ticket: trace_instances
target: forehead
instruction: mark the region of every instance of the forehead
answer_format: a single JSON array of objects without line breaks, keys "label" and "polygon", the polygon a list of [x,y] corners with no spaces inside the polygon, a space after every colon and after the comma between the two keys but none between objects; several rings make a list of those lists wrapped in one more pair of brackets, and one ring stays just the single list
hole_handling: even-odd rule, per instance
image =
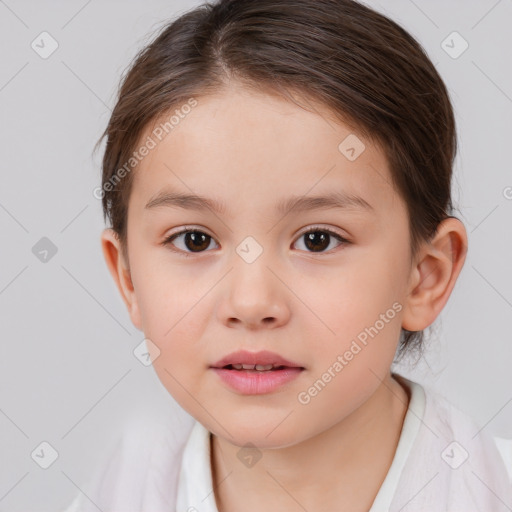
[{"label": "forehead", "polygon": [[[132,195],[141,208],[166,191],[198,195],[213,199],[226,213],[234,214],[241,209],[259,208],[260,212],[270,208],[283,209],[286,199],[295,196],[312,196],[338,193],[346,198],[358,198],[367,203],[376,211],[392,207],[397,199],[387,161],[381,149],[369,140],[356,133],[349,125],[337,120],[327,108],[309,101],[304,108],[280,96],[238,87],[230,87],[214,95],[197,97],[195,106],[181,110],[179,104],[147,127],[141,138],[141,143],[151,138],[155,145],[136,167]],[[160,135],[166,122],[169,134]],[[168,121],[174,115],[172,129]]]}]

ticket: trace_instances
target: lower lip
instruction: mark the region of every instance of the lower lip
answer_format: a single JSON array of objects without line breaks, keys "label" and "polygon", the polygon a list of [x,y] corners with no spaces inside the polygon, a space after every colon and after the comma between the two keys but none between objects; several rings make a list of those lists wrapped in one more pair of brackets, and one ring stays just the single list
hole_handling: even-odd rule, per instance
[{"label": "lower lip", "polygon": [[288,367],[283,369],[260,372],[245,370],[231,370],[223,368],[212,368],[226,384],[240,393],[248,395],[257,395],[270,393],[287,383],[297,378],[303,369],[296,367]]}]

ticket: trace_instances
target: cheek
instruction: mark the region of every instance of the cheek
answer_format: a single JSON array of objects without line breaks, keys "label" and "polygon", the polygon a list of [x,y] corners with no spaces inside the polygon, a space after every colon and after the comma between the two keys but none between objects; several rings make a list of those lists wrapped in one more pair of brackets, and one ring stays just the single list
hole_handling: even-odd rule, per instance
[{"label": "cheek", "polygon": [[362,404],[374,393],[388,373],[394,357],[400,333],[402,307],[391,287],[392,280],[381,275],[379,270],[368,271],[365,265],[352,267],[350,275],[330,284],[323,292],[309,297],[308,303],[330,329],[325,328],[319,320],[313,317],[305,325],[304,340],[311,355],[311,368],[308,376],[296,396],[296,409],[302,418],[315,417],[320,422],[313,427],[321,429],[341,420]]},{"label": "cheek", "polygon": [[[318,320],[308,311],[309,325],[307,337],[311,340],[309,349],[316,350],[314,359],[316,376],[319,377],[337,362],[337,356],[343,356],[343,371],[338,374],[337,383],[332,386],[354,386],[361,387],[361,378],[377,382],[377,378],[372,372],[382,377],[389,369],[394,357],[400,334],[403,293],[405,286],[405,261],[402,255],[389,252],[392,248],[383,246],[380,250],[374,246],[367,254],[360,252],[319,288],[317,278],[308,289],[316,291],[306,295],[308,307],[323,321]],[[307,293],[305,289],[297,293]]]},{"label": "cheek", "polygon": [[388,316],[391,320],[395,319],[398,307],[393,308],[393,304],[402,302],[405,279],[405,272],[399,268],[400,262],[396,263],[389,259],[367,258],[363,256],[340,269],[338,274],[331,275],[322,288],[317,287],[318,282],[311,283],[310,290],[317,290],[313,293],[309,292],[306,296],[312,311],[318,315],[329,328],[325,332],[345,340],[350,339],[379,320],[381,315],[392,309]]},{"label": "cheek", "polygon": [[211,318],[211,312],[207,312],[208,304],[205,296],[209,290],[205,285],[201,285],[201,280],[184,276],[179,267],[171,268],[169,264],[134,258],[132,267],[134,271],[132,277],[141,317],[144,335],[156,346],[153,353],[157,355],[153,362],[153,366],[171,394],[180,393],[180,383],[188,389],[198,381],[195,377],[202,371],[207,362],[199,357],[204,351],[200,344],[207,344],[204,334],[206,324]]},{"label": "cheek", "polygon": [[198,409],[197,399],[204,400],[204,375],[209,362],[205,354],[209,339],[204,335],[207,320],[211,317],[206,310],[208,304],[195,294],[178,293],[166,291],[158,300],[146,301],[143,309],[145,333],[146,337],[152,340],[158,348],[158,356],[153,361],[153,367],[162,384],[181,407],[194,416],[201,417],[202,410]]},{"label": "cheek", "polygon": [[195,289],[183,290],[186,285],[180,286],[165,287],[163,281],[151,283],[151,280],[147,280],[138,297],[144,331],[145,335],[155,343],[161,351],[162,359],[172,362],[172,366],[176,366],[176,361],[185,359],[199,349],[198,343],[205,343],[203,332],[211,314],[206,309],[208,303],[204,299],[205,292]]},{"label": "cheek", "polygon": [[172,337],[175,330],[185,321],[189,320],[188,316],[205,292],[202,288],[200,278],[195,279],[183,271],[183,266],[172,263],[165,250],[150,248],[145,248],[142,242],[138,248],[134,242],[133,256],[130,257],[132,270],[132,279],[145,333],[148,337],[152,336],[157,340],[166,340]]}]

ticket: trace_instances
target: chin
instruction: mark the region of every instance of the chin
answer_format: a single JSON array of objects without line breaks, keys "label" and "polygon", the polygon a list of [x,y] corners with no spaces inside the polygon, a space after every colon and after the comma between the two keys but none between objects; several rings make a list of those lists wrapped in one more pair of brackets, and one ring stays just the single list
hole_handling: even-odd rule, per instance
[{"label": "chin", "polygon": [[287,415],[282,413],[279,417],[269,416],[257,419],[245,417],[230,418],[227,416],[223,416],[222,427],[215,423],[208,429],[215,435],[224,439],[231,444],[242,448],[246,447],[249,443],[260,449],[275,449],[282,448],[296,444],[301,441],[302,434],[295,429],[301,423],[296,421],[282,420]]}]

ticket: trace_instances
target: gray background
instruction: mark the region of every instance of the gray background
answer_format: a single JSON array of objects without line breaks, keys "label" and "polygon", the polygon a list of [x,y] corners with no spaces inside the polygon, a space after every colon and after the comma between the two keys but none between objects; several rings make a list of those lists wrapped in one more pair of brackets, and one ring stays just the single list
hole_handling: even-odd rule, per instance
[{"label": "gray background", "polygon": [[[67,505],[91,472],[99,456],[129,416],[151,413],[175,404],[153,373],[132,355],[144,336],[133,327],[104,262],[98,241],[103,225],[100,201],[93,196],[93,189],[99,185],[101,152],[92,156],[92,149],[108,120],[121,74],[137,51],[164,21],[200,3],[189,1],[42,1],[0,0],[0,139],[2,147],[0,202],[1,257],[0,276],[1,353],[0,362],[0,511],[54,511]],[[399,22],[423,44],[450,89],[457,118],[460,147],[455,170],[454,198],[469,235],[469,253],[461,277],[439,321],[425,358],[415,368],[401,364],[401,373],[439,391],[456,405],[473,416],[490,434],[512,438],[512,335],[512,278],[511,265],[512,175],[509,155],[512,106],[512,79],[510,66],[512,7],[511,0],[449,1],[392,0],[366,2]],[[54,464],[44,471],[30,456],[43,440],[51,444],[60,455]],[[43,30],[49,32],[60,47],[45,60],[30,46]],[[459,58],[452,58],[441,45],[451,32],[458,31],[470,46]],[[45,236],[58,248],[56,254],[41,262],[32,249]],[[452,52],[462,48],[455,40]]]}]

